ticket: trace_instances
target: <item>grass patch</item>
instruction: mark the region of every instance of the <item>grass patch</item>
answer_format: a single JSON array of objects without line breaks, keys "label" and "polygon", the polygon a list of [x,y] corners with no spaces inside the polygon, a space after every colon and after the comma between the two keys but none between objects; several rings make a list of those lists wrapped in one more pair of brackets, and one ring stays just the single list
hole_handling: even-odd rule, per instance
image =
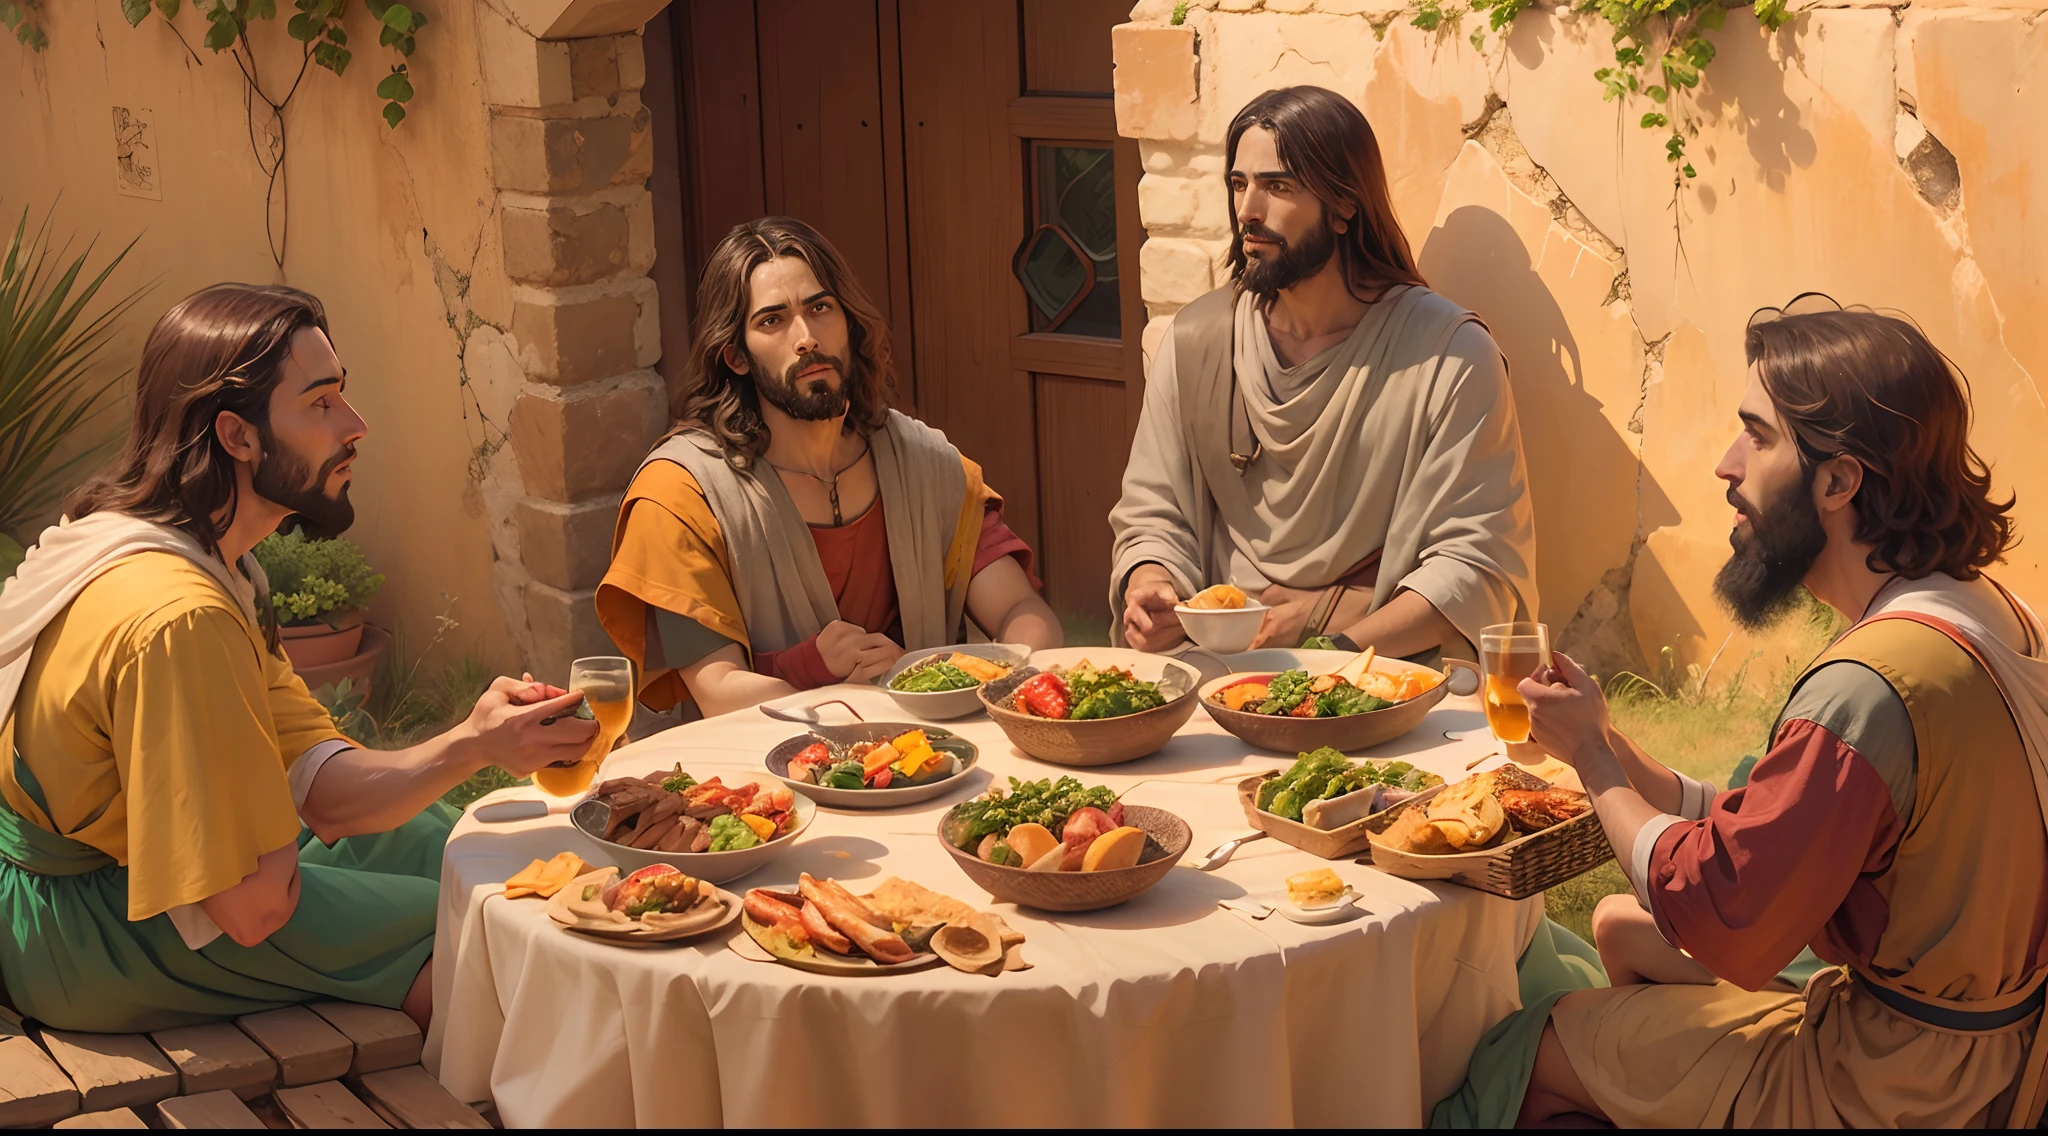
[{"label": "grass patch", "polygon": [[[1655,760],[1690,777],[1722,787],[1745,755],[1760,755],[1767,749],[1769,730],[1805,666],[1844,626],[1834,612],[1815,601],[1787,636],[1788,660],[1761,691],[1757,689],[1748,672],[1759,656],[1754,654],[1717,680],[1714,664],[1678,669],[1668,648],[1663,653],[1656,676],[1621,673],[1605,681],[1613,723]],[[1591,943],[1590,919],[1594,906],[1605,896],[1630,890],[1618,863],[1612,862],[1546,892],[1546,910],[1550,917]]]}]

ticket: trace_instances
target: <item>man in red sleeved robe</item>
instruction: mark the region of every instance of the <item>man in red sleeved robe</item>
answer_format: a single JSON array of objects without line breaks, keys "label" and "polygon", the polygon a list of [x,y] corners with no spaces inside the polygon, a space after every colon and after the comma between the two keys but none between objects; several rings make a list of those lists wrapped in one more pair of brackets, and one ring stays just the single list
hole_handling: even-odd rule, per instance
[{"label": "man in red sleeved robe", "polygon": [[[2048,681],[2041,625],[2028,608],[1981,574],[2014,542],[2011,505],[1990,499],[1988,469],[1968,445],[1968,394],[1944,358],[1910,323],[1869,312],[1834,309],[1754,321],[1746,339],[1752,378],[1739,410],[1743,430],[1717,470],[1736,512],[1731,556],[1715,587],[1740,623],[1760,628],[1800,606],[1799,586],[1855,622],[1801,677],[1746,788],[1718,792],[1656,763],[1610,726],[1600,689],[1567,659],[1523,685],[1537,742],[1579,770],[1665,955],[1630,959],[1631,976],[1667,979],[1564,994],[1550,1009],[1518,1120],[1538,1124],[1582,1113],[1626,1126],[1862,1126],[2034,1124],[2041,1114],[2041,1056],[2034,1045],[2048,972],[2048,795]],[[1795,994],[1763,989],[1808,945],[1830,965]]]}]

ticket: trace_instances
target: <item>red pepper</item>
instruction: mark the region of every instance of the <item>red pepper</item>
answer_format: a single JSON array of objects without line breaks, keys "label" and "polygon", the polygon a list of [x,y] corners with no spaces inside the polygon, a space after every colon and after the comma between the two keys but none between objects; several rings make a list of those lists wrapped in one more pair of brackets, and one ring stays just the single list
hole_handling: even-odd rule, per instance
[{"label": "red pepper", "polygon": [[1017,691],[1016,703],[1026,714],[1053,719],[1065,719],[1069,716],[1071,695],[1066,683],[1056,674],[1044,673],[1025,682]]},{"label": "red pepper", "polygon": [[869,787],[877,789],[885,789],[889,787],[894,777],[893,768],[889,766],[883,766],[869,781]]}]

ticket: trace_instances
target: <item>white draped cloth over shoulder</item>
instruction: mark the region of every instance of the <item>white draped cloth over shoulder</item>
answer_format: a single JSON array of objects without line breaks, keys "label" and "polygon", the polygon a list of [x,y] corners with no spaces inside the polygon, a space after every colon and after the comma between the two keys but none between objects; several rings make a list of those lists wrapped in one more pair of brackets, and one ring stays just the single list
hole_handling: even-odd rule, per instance
[{"label": "white draped cloth over shoulder", "polygon": [[[1140,423],[1111,523],[1114,537],[1111,607],[1120,612],[1127,576],[1145,561],[1163,565],[1184,595],[1226,581],[1256,596],[1272,583],[1305,590],[1333,585],[1376,555],[1375,610],[1404,589],[1422,594],[1474,644],[1483,625],[1530,617],[1536,607],[1534,528],[1520,435],[1504,359],[1478,317],[1426,288],[1405,286],[1373,303],[1349,339],[1291,368],[1279,364],[1256,300],[1221,288],[1179,312],[1152,362]],[[1232,465],[1233,382],[1257,447],[1242,474]]]}]

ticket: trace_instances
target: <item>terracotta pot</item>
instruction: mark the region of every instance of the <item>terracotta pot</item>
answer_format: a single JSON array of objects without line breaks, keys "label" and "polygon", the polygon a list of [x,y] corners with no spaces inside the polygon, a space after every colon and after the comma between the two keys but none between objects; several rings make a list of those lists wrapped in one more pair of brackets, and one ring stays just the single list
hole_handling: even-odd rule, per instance
[{"label": "terracotta pot", "polygon": [[307,667],[294,665],[294,669],[305,683],[309,691],[317,691],[323,686],[335,684],[345,678],[354,679],[354,689],[367,697],[378,662],[390,645],[392,637],[388,631],[372,625],[359,625],[360,647],[352,656],[330,663]]},{"label": "terracotta pot", "polygon": [[360,649],[364,626],[362,612],[352,612],[337,629],[324,622],[317,622],[309,625],[281,627],[279,631],[284,650],[296,670],[303,674],[310,668],[332,665],[353,658]]}]

